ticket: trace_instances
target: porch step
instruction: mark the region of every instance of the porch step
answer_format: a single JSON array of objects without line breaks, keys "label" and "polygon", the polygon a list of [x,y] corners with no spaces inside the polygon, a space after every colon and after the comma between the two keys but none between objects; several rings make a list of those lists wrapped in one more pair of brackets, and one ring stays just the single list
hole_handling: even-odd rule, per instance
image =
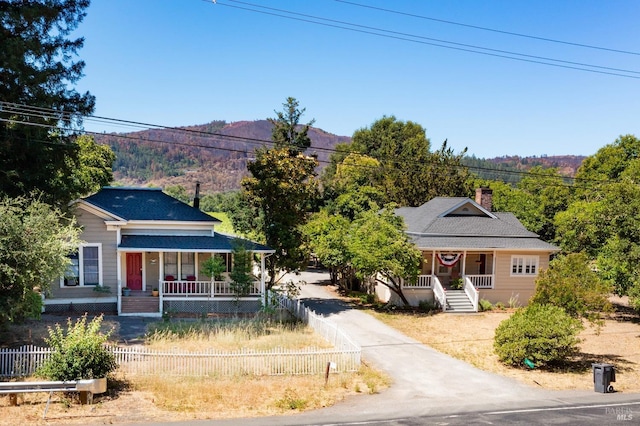
[{"label": "porch step", "polygon": [[141,293],[143,294],[132,296],[123,296],[121,299],[121,313],[155,313],[159,312],[159,298],[151,296],[151,294]]},{"label": "porch step", "polygon": [[465,290],[446,290],[446,300],[447,304],[445,312],[455,313],[468,312],[475,312],[473,305],[464,291]]}]

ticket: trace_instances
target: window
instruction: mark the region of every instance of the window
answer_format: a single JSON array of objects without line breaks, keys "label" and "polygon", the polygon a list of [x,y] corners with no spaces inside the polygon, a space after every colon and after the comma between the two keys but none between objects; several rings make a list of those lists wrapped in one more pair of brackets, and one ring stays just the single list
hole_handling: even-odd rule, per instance
[{"label": "window", "polygon": [[195,254],[191,252],[186,254],[186,252],[181,254],[181,278],[188,280],[192,278],[195,279]]},{"label": "window", "polygon": [[178,277],[178,252],[168,252],[164,254],[164,272],[165,276]]},{"label": "window", "polygon": [[195,280],[196,276],[196,254],[193,252],[164,252],[164,272],[165,280],[169,281],[176,280]]},{"label": "window", "polygon": [[101,285],[101,244],[87,244],[79,247],[78,251],[69,256],[71,262],[66,271],[61,281],[61,286],[65,287],[80,286],[92,286]]},{"label": "window", "polygon": [[538,269],[539,256],[512,256],[512,264],[511,275],[537,275]]}]

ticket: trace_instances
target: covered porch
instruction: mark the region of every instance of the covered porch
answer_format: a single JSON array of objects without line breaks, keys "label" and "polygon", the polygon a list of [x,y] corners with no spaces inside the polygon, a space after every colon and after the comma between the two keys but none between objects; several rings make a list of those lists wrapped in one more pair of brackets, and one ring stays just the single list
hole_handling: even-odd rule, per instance
[{"label": "covered porch", "polygon": [[418,288],[431,289],[437,280],[443,288],[450,289],[455,280],[460,279],[464,281],[468,279],[476,289],[494,289],[495,275],[495,266],[496,255],[495,251],[445,251],[435,250],[427,251],[423,250],[421,268],[420,273],[415,283],[403,279],[403,288]]},{"label": "covered porch", "polygon": [[[123,236],[118,249],[117,263],[118,275],[118,315],[131,315],[160,316],[164,313],[173,312],[185,312],[201,314],[257,311],[264,302],[265,294],[265,258],[274,251],[264,246],[245,241],[246,247],[252,254],[252,282],[241,292],[235,287],[229,275],[233,267],[233,238],[217,234],[213,237],[189,236],[178,237],[170,236]],[[226,269],[217,280],[203,273],[203,263],[215,256],[222,259]]]}]

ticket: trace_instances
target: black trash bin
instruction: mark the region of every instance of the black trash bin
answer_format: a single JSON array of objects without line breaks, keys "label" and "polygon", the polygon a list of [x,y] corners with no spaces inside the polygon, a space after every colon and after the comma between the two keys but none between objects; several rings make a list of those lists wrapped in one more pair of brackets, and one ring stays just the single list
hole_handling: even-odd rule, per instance
[{"label": "black trash bin", "polygon": [[594,391],[602,393],[609,393],[614,391],[613,387],[610,382],[616,382],[615,375],[615,369],[612,364],[600,363],[592,363],[594,386]]}]

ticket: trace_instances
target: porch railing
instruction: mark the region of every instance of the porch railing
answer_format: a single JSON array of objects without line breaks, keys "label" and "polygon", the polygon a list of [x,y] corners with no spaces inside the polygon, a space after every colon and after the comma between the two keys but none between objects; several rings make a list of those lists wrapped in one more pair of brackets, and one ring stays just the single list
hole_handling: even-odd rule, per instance
[{"label": "porch railing", "polygon": [[478,312],[479,294],[478,290],[474,287],[473,283],[468,276],[464,278],[463,285],[463,289],[469,299],[473,305],[474,311]]},{"label": "porch railing", "polygon": [[477,288],[493,288],[494,275],[466,275],[466,277],[470,279],[472,284]]},{"label": "porch railing", "polygon": [[442,311],[446,311],[446,304],[447,306],[446,297],[446,293],[443,288],[441,283],[437,276],[432,276],[432,282],[433,290],[435,299],[441,307]]},{"label": "porch railing", "polygon": [[432,275],[419,275],[415,283],[413,283],[407,280],[403,280],[402,287],[408,289],[427,289],[431,288],[432,284]]},{"label": "porch railing", "polygon": [[[204,297],[227,296],[232,296],[236,294],[231,282],[225,281],[197,281],[179,280],[177,281],[160,281],[161,294],[165,297],[177,296],[186,297]],[[251,287],[247,296],[260,296],[260,281],[255,281]]]}]

